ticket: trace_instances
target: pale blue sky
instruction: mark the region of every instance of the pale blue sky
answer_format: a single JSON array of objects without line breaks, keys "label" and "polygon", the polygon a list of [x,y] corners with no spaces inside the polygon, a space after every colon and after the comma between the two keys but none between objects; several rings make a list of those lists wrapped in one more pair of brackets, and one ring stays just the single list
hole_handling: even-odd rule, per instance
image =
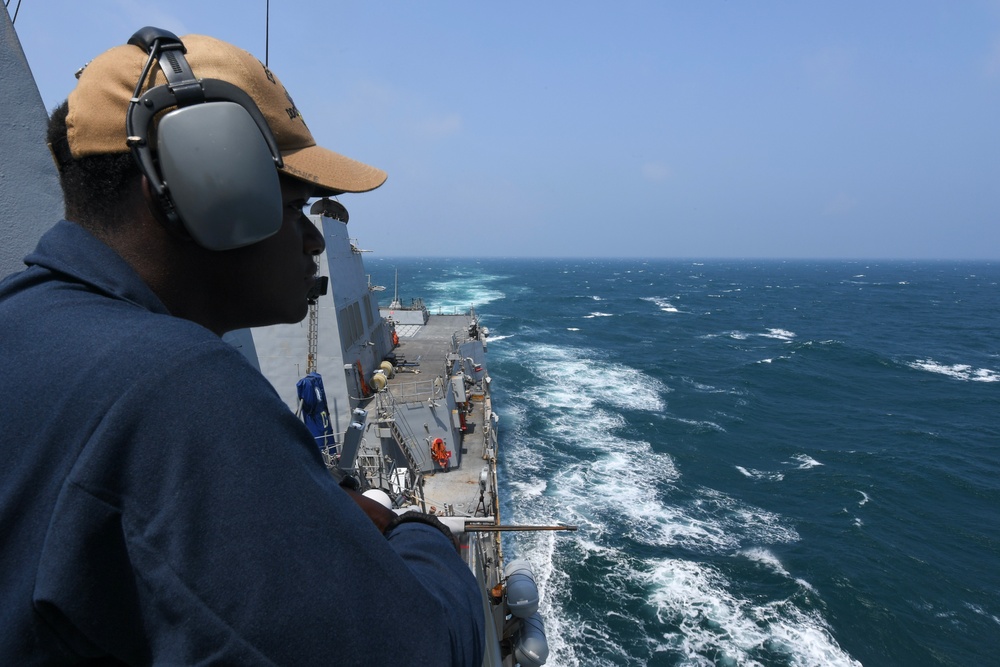
[{"label": "pale blue sky", "polygon": [[[351,213],[351,234],[382,255],[598,256],[1000,259],[1000,0],[786,2],[693,0],[686,2],[395,2],[272,0],[269,64],[286,85],[320,144],[389,171],[389,181],[376,192],[341,197]],[[160,4],[143,0],[23,0],[15,26],[49,109],[63,99],[74,84],[73,72],[96,54],[126,40],[136,28],[152,23],[179,33],[206,33],[231,41],[264,58],[265,1],[177,0]]]}]

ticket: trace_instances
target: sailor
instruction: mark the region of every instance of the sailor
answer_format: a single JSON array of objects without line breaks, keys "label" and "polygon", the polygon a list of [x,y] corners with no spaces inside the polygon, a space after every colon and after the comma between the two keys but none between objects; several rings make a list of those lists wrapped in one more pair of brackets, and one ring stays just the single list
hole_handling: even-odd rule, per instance
[{"label": "sailor", "polygon": [[384,183],[386,173],[316,145],[298,109],[275,75],[248,53],[215,39],[148,28],[92,61],[50,121],[49,140],[64,190],[66,220],[56,223],[25,261],[28,268],[0,285],[0,664],[477,665],[482,661],[484,623],[480,590],[445,529],[436,519],[415,513],[402,517],[339,486],[326,470],[311,436],[242,354],[220,338],[229,330],[303,320],[323,239],[301,210],[312,196],[370,191]]}]

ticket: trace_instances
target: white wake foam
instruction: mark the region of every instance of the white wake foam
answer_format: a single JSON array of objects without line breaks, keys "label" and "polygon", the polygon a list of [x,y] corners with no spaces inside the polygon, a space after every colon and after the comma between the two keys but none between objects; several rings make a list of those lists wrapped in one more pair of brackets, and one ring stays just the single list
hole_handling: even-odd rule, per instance
[{"label": "white wake foam", "polygon": [[[676,559],[649,560],[646,576],[651,589],[650,600],[661,623],[669,627],[679,627],[681,631],[664,633],[664,645],[690,656],[702,656],[703,664],[740,665],[764,665],[760,658],[762,653],[779,656],[794,665],[859,666],[837,643],[824,620],[818,614],[801,611],[790,599],[761,604],[733,595],[724,576],[709,566]],[[715,656],[711,662],[707,656]]]},{"label": "white wake foam", "polygon": [[[505,473],[510,487],[508,522],[549,524],[560,520],[580,526],[574,534],[528,533],[510,536],[510,556],[526,557],[533,566],[542,597],[542,609],[550,645],[549,666],[645,665],[661,651],[684,655],[686,664],[715,664],[760,665],[766,654],[795,665],[857,665],[837,645],[819,613],[801,611],[792,600],[765,601],[742,599],[731,592],[736,587],[708,563],[661,557],[669,549],[710,556],[725,555],[748,558],[811,591],[808,583],[794,578],[768,547],[800,540],[797,531],[782,517],[709,487],[683,488],[681,473],[672,457],[653,444],[631,436],[624,410],[663,412],[667,386],[640,370],[610,361],[585,348],[542,345],[519,351],[503,349],[533,371],[535,380],[512,403],[518,407],[504,418]],[[573,601],[581,582],[570,581],[567,572],[586,572],[595,605],[582,620]],[[647,641],[623,646],[616,629],[622,626],[647,626]],[[802,454],[795,459],[802,466],[819,463]],[[744,474],[779,475],[740,468]]]},{"label": "white wake foam", "polygon": [[586,411],[593,409],[600,402],[621,409],[661,412],[665,406],[660,394],[669,392],[668,388],[659,380],[650,376],[639,369],[599,359],[589,350],[568,346],[542,345],[532,348],[530,356],[524,362],[538,375],[539,381],[530,393],[530,398],[544,408],[558,407]]},{"label": "white wake foam", "polygon": [[463,274],[459,273],[442,280],[428,282],[428,293],[425,297],[425,302],[429,311],[433,313],[442,313],[446,314],[466,312],[472,306],[479,307],[505,298],[505,294],[491,285],[495,282],[501,280],[502,276],[475,274]]}]

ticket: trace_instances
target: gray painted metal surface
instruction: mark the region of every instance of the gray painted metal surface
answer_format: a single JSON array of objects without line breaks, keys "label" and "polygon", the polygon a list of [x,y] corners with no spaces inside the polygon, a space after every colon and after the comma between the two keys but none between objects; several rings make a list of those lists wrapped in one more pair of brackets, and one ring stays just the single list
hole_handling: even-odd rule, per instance
[{"label": "gray painted metal surface", "polygon": [[0,240],[0,278],[23,268],[22,258],[35,247],[39,237],[63,215],[62,197],[54,162],[46,146],[45,137],[48,116],[7,11],[1,11],[0,16],[0,141]]}]

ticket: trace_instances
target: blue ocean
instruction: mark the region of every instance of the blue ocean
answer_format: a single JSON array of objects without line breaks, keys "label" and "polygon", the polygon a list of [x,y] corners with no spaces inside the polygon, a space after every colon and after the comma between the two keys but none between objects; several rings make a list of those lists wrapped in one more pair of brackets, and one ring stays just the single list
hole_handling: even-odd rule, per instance
[{"label": "blue ocean", "polygon": [[366,264],[389,300],[397,271],[401,298],[423,297],[433,312],[452,312],[474,306],[491,333],[488,358],[500,425],[504,522],[580,525],[577,533],[526,533],[508,536],[506,550],[533,563],[540,584],[552,666],[723,665],[1000,665],[1000,263],[846,261],[508,260],[373,258]]}]

